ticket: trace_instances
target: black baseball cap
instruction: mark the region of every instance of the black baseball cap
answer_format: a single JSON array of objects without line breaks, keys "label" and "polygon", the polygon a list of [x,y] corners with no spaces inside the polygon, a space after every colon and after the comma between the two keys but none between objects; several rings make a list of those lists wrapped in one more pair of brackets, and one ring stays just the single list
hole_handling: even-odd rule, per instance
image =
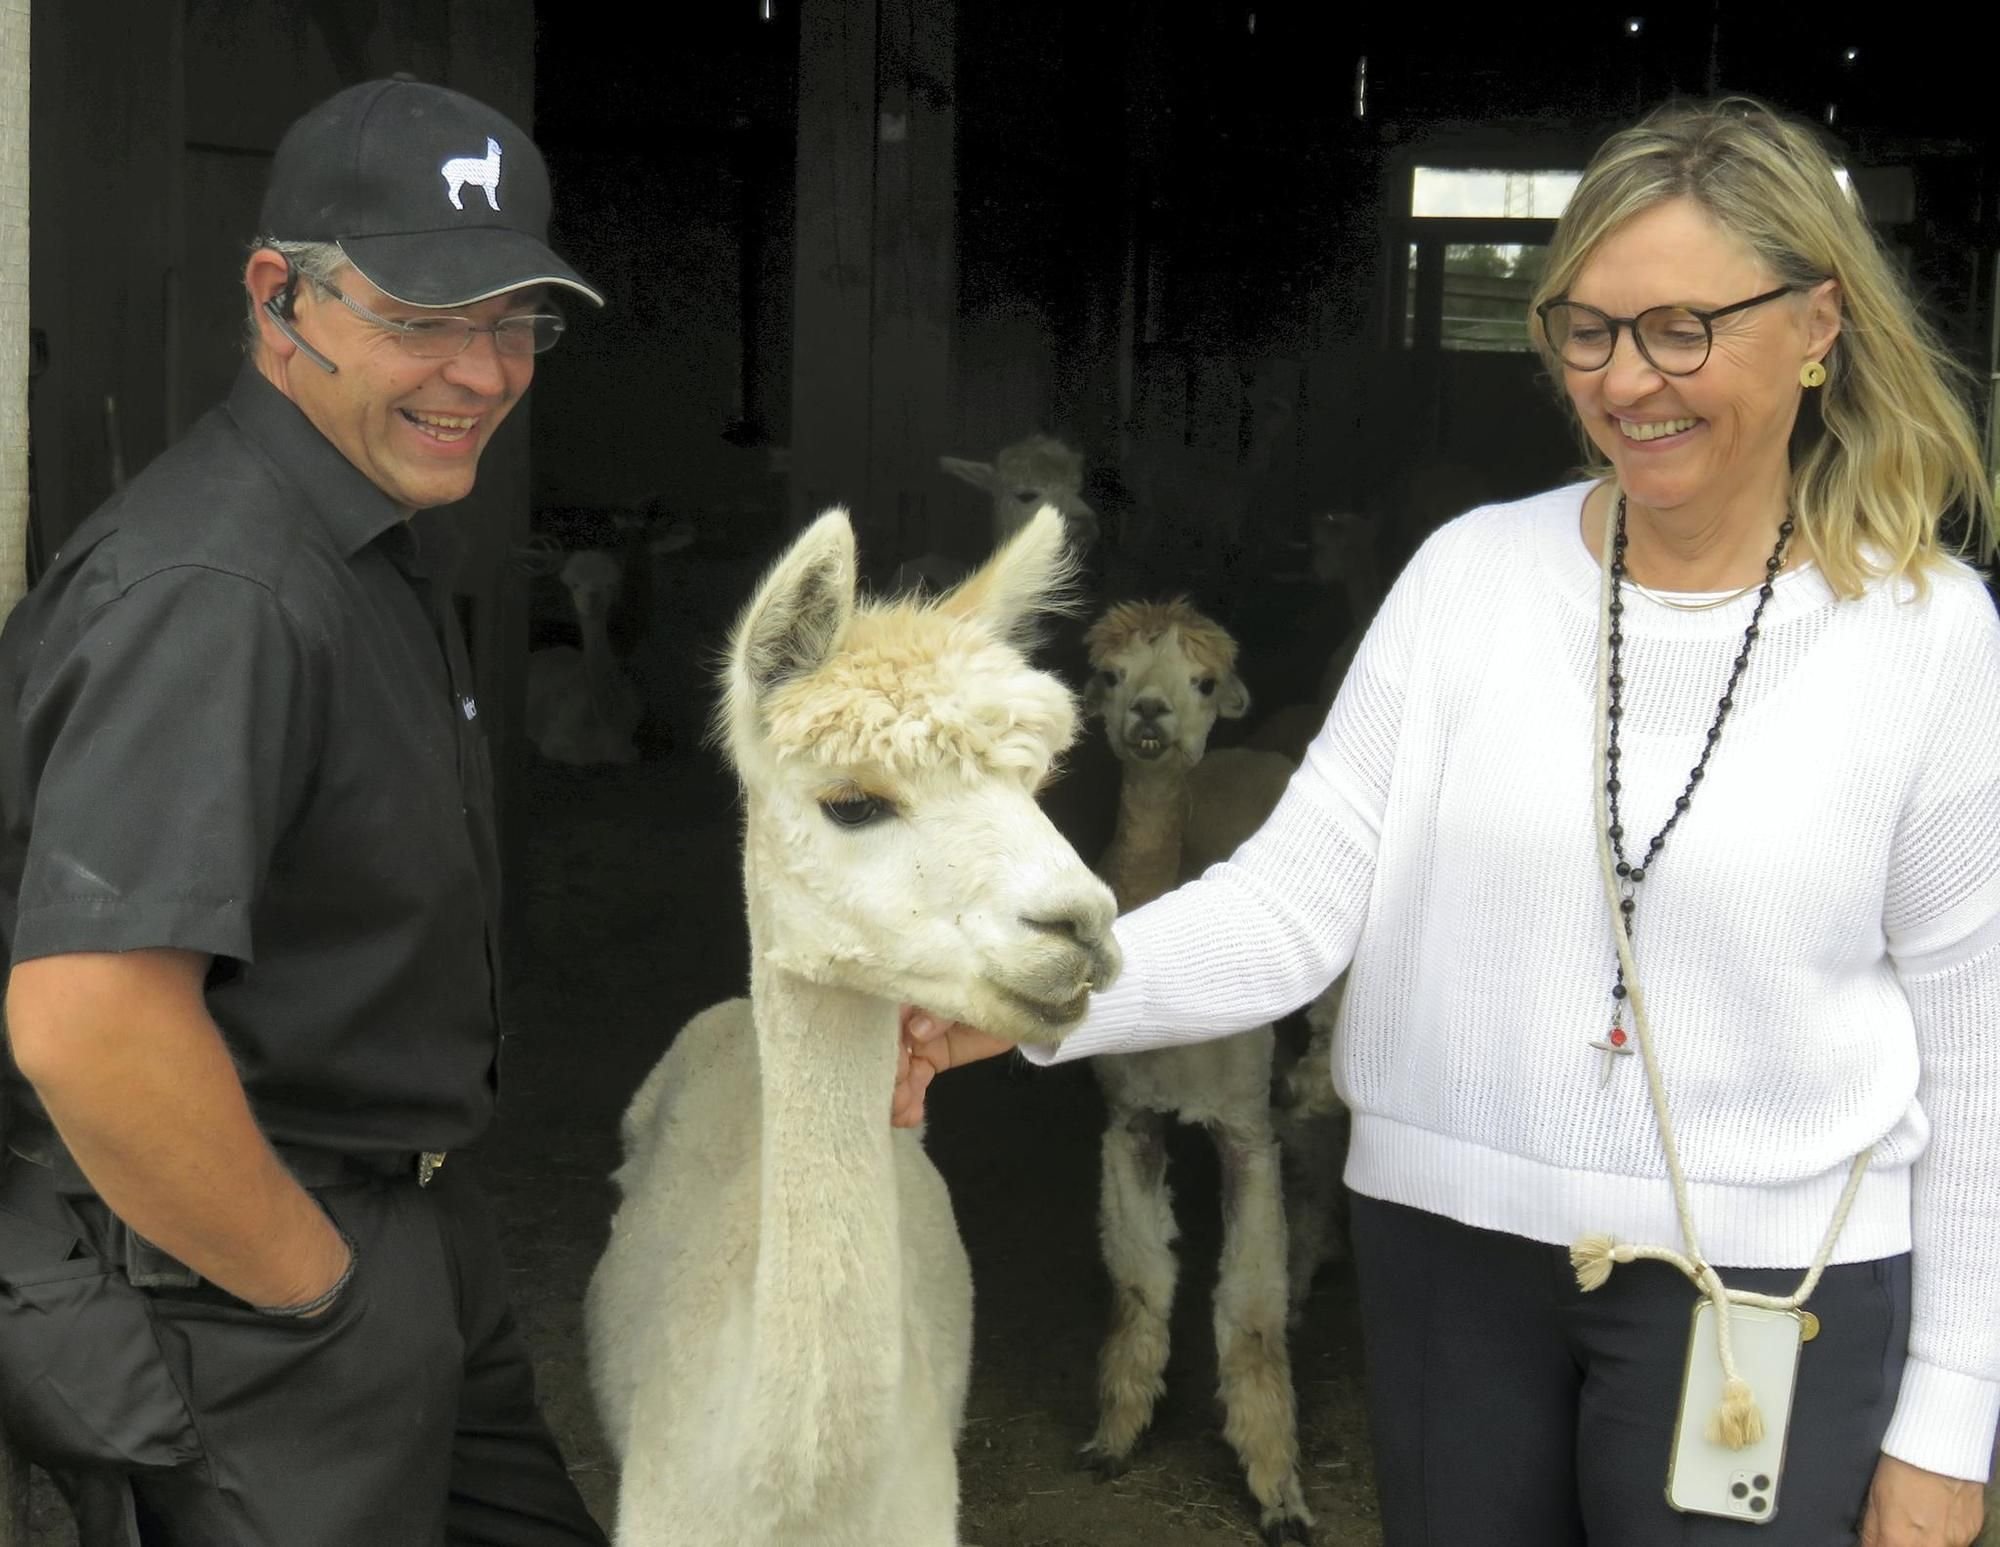
[{"label": "black baseball cap", "polygon": [[293,123],[278,146],[260,220],[260,231],[272,240],[337,242],[357,270],[386,295],[407,304],[434,308],[467,305],[532,284],[562,285],[602,307],[605,298],[547,247],[551,184],[542,157],[528,137],[504,115],[460,92],[413,80],[391,79],[347,87]]}]

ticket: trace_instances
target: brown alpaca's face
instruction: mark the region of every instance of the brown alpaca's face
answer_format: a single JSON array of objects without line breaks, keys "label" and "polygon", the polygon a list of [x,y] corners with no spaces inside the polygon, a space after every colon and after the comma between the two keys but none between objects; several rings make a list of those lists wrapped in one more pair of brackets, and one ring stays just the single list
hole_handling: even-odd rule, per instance
[{"label": "brown alpaca's face", "polygon": [[1092,650],[1093,675],[1084,695],[1088,709],[1102,715],[1111,748],[1121,762],[1145,764],[1176,761],[1191,766],[1202,758],[1210,734],[1218,718],[1242,718],[1251,704],[1247,689],[1233,670],[1221,669],[1190,652],[1179,628],[1170,628],[1153,638],[1134,638],[1116,647]]}]

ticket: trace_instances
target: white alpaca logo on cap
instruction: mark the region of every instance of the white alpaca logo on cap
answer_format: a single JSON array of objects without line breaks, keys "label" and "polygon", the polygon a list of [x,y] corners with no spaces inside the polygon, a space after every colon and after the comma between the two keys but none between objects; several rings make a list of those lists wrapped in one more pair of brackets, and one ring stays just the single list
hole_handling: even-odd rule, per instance
[{"label": "white alpaca logo on cap", "polygon": [[490,135],[486,141],[486,153],[483,158],[467,157],[454,158],[444,162],[440,170],[447,183],[448,195],[453,208],[463,210],[460,194],[462,187],[469,185],[482,189],[490,208],[498,212],[497,190],[500,172],[501,146]]}]

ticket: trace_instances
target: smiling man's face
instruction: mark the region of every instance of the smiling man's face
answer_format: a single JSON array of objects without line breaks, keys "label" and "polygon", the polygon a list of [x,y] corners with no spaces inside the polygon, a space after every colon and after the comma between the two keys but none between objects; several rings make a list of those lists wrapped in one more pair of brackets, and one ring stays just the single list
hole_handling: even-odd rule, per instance
[{"label": "smiling man's face", "polygon": [[[397,505],[412,511],[456,502],[471,493],[483,447],[533,380],[534,356],[500,354],[492,334],[476,334],[462,353],[450,358],[422,358],[407,353],[397,334],[369,322],[331,296],[301,282],[293,325],[339,368],[330,375],[297,351],[285,362],[277,384],[331,443]],[[542,309],[543,289],[536,285],[477,303],[428,314],[462,316],[489,327],[505,316]],[[406,321],[425,315],[427,310],[392,301],[349,267],[334,279],[344,294],[388,321]]]}]

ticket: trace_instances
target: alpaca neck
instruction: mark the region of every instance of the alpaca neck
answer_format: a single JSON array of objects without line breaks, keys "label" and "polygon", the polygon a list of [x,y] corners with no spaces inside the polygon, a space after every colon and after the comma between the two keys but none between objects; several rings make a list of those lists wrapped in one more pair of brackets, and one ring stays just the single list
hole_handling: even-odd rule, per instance
[{"label": "alpaca neck", "polygon": [[759,1231],[752,1303],[753,1347],[748,1375],[762,1451],[758,1470],[792,1508],[808,1508],[821,1491],[869,1464],[889,1442],[894,1399],[902,1381],[903,1322],[900,1221],[889,1103],[897,1065],[898,1006],[886,1000],[817,985],[779,965],[759,938],[753,903],[752,1009],[760,1068],[762,1126]]},{"label": "alpaca neck", "polygon": [[1124,762],[1118,814],[1104,868],[1121,912],[1126,912],[1165,893],[1177,885],[1191,797],[1188,765],[1173,753],[1153,764]]}]

